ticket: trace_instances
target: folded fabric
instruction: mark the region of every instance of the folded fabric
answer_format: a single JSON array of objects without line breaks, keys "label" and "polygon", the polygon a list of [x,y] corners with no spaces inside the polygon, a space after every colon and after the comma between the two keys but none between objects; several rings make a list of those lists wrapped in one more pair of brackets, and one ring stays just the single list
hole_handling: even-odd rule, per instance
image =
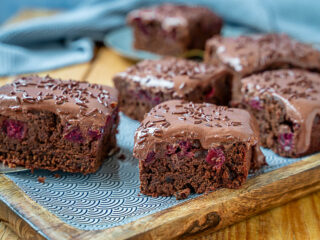
[{"label": "folded fabric", "polygon": [[[76,8],[51,17],[39,18],[0,29],[0,76],[42,71],[78,63],[89,61],[93,55],[94,41],[101,41],[108,32],[125,24],[125,17],[130,10],[144,6],[157,4],[168,1],[158,0],[89,0],[77,6]],[[308,42],[320,42],[320,34],[319,30],[320,16],[317,11],[320,7],[320,2],[308,0],[302,1],[294,0],[268,1],[256,0],[199,0],[189,1],[175,0],[170,2],[207,6],[215,11],[224,18],[225,22],[264,32],[284,32],[300,40]]]}]

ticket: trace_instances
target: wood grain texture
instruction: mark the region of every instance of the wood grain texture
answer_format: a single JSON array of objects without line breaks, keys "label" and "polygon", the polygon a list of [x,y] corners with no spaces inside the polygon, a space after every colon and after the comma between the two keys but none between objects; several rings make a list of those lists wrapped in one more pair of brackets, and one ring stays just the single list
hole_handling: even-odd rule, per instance
[{"label": "wood grain texture", "polygon": [[240,239],[302,239],[300,240],[309,239],[319,239],[320,233],[320,220],[319,216],[320,212],[319,205],[320,195],[320,191],[318,191],[305,197],[276,208],[259,215],[216,232],[210,229],[192,236],[187,237],[186,240],[197,239],[201,240],[210,239],[223,239],[227,240]]},{"label": "wood grain texture", "polygon": [[91,83],[103,84],[106,85],[113,86],[113,83],[112,78],[115,74],[120,72],[124,70],[135,63],[136,62],[121,57],[116,53],[112,50],[104,47],[101,47],[98,52],[97,55],[92,63],[90,70],[87,75],[85,79],[87,81]]},{"label": "wood grain texture", "polygon": [[[276,239],[295,239],[299,240],[312,239],[319,239],[320,233],[320,208],[319,210],[320,202],[320,191],[316,192],[317,193],[310,194],[305,197],[288,203],[282,206],[273,209],[259,215],[225,228],[219,231],[215,231],[210,229],[188,237],[183,239],[190,240],[194,239],[203,240],[218,240],[222,239],[229,240],[244,240],[263,239],[267,240]],[[0,240],[13,240],[24,239],[19,237],[13,231],[2,222],[0,222]],[[296,227],[296,218],[300,219],[303,228],[301,232],[309,234],[303,235],[299,232],[301,229]],[[1,207],[0,212],[4,211]],[[307,213],[303,210],[308,209]],[[8,211],[12,212],[9,208]],[[289,218],[289,212],[291,218]]]},{"label": "wood grain texture", "polygon": [[15,233],[15,237],[17,238],[26,239],[32,239],[36,240],[45,239],[40,235],[32,228],[22,219],[18,217],[18,215],[11,210],[5,203],[0,201],[1,216],[1,220],[2,224],[6,229],[5,228],[7,234],[9,233],[10,235],[7,235],[5,239],[10,238],[14,238],[13,234],[12,236],[12,231],[16,232]]},{"label": "wood grain texture", "polygon": [[18,240],[20,239],[14,231],[5,223],[1,221],[0,222],[0,240]]}]

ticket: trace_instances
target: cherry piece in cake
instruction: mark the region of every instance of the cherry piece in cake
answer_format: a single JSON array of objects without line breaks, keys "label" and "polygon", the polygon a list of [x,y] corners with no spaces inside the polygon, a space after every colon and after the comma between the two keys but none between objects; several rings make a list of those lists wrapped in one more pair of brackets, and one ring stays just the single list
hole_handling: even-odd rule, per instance
[{"label": "cherry piece in cake", "polygon": [[320,74],[314,73],[299,69],[291,69],[289,70],[277,70],[269,71],[259,74],[255,74],[243,79],[242,83],[243,105],[256,117],[259,122],[261,140],[263,146],[272,150],[282,156],[289,157],[295,157],[302,156],[320,151]]},{"label": "cherry piece in cake", "polygon": [[109,87],[74,81],[64,81],[47,77],[30,76],[20,78],[0,88],[0,161],[12,166],[23,166],[30,169],[37,169],[60,170],[68,172],[80,172],[85,174],[97,171],[103,160],[116,146],[116,130],[118,122],[117,91]]},{"label": "cherry piece in cake", "polygon": [[155,197],[176,195],[178,199],[185,198],[190,193],[202,193],[222,187],[231,188],[238,188],[246,181],[249,171],[258,169],[266,163],[259,147],[259,132],[255,121],[247,111],[219,106],[207,103],[197,104],[180,100],[172,100],[159,104],[148,113],[135,134],[134,156],[139,159],[141,193]]}]

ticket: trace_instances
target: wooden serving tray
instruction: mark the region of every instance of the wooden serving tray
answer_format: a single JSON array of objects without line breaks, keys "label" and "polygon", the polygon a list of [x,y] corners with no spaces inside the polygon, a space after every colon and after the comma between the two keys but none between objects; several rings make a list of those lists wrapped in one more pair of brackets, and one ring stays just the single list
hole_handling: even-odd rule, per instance
[{"label": "wooden serving tray", "polygon": [[[57,239],[158,239],[166,239],[184,236],[209,228],[217,230],[266,210],[320,189],[320,154],[318,154],[287,166],[255,177],[248,180],[241,189],[234,190],[228,189],[223,189],[207,194],[173,207],[151,215],[142,218],[133,222],[104,230],[90,231],[79,230],[68,225],[44,208],[29,198],[26,194],[4,175],[0,176],[1,185],[0,186],[0,211],[7,214],[1,218],[9,224],[14,227],[18,234],[26,239],[40,239],[44,238]],[[39,230],[38,232],[26,227],[27,224]]]}]

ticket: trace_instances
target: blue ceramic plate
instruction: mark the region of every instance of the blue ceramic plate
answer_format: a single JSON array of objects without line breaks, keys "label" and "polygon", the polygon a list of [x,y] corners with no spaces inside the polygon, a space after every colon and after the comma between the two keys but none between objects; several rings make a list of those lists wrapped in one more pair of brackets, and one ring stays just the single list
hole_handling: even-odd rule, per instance
[{"label": "blue ceramic plate", "polygon": [[159,57],[161,56],[154,54],[145,51],[137,50],[134,49],[132,45],[133,41],[133,34],[131,28],[127,27],[123,27],[113,31],[105,36],[104,41],[105,45],[113,49],[121,55],[127,58],[134,60],[155,59],[161,58]]}]

